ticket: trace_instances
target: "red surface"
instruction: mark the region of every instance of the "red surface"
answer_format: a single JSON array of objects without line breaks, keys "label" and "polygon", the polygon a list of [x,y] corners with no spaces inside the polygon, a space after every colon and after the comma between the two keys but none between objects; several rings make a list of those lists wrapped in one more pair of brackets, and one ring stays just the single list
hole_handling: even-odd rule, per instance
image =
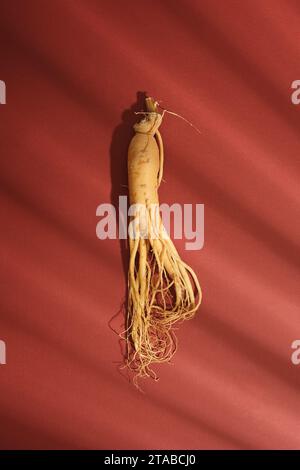
[{"label": "red surface", "polygon": [[[185,1],[51,1],[1,2],[1,77],[7,85],[7,104],[1,107],[1,309],[0,338],[7,344],[7,365],[0,365],[0,448],[300,448],[300,367],[291,364],[291,342],[300,337],[298,273],[299,207],[299,108],[290,102],[291,82],[300,78],[299,63],[300,44],[299,21],[300,10],[297,1]],[[133,109],[141,109],[135,93],[145,91],[163,101],[163,105],[187,117],[203,131],[201,137],[182,121],[167,115],[161,128],[166,148],[165,179],[160,192],[161,202],[205,203],[205,247],[199,252],[183,252],[183,242],[176,242],[181,253],[197,272],[205,297],[197,318],[180,327],[179,348],[172,365],[159,367],[160,382],[146,381],[142,395],[117,372],[116,363],[121,357],[117,338],[108,325],[124,298],[126,253],[118,241],[96,239],[96,207],[102,202],[110,202],[126,192],[126,152],[132,133]]]}]

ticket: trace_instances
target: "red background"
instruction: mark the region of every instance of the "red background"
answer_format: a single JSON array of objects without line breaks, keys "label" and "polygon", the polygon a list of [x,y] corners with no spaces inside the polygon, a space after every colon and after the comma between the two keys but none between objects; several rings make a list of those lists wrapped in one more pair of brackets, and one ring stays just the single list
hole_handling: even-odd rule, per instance
[{"label": "red background", "polygon": [[[299,64],[300,43],[299,22],[300,9],[297,1],[226,0],[102,1],[19,1],[1,1],[1,77],[7,85],[7,104],[1,107],[1,311],[0,338],[7,344],[7,365],[0,365],[0,448],[300,448],[299,368],[291,363],[291,342],[300,337],[298,273],[299,207],[299,108],[291,103],[291,81],[300,79]],[[132,134],[133,110],[141,109],[141,95],[145,91],[163,102],[164,106],[183,115],[202,130],[201,136],[179,119],[166,115],[162,128],[166,152],[164,180],[160,193],[161,202],[205,203],[205,245],[203,251],[185,252],[183,242],[175,242],[181,253],[197,272],[204,293],[203,304],[196,318],[180,327],[179,348],[172,364],[159,367],[160,382],[144,381],[144,395],[120,375],[115,364],[121,359],[118,339],[108,325],[121,306],[126,287],[126,252],[117,240],[100,241],[96,237],[96,207],[103,202],[116,201],[119,194],[126,194],[126,152]]]}]

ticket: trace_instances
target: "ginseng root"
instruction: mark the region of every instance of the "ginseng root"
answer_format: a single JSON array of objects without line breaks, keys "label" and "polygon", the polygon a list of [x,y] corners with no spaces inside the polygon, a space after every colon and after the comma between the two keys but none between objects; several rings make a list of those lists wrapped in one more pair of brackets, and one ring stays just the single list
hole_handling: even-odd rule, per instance
[{"label": "ginseng root", "polygon": [[135,380],[139,377],[158,377],[151,366],[155,363],[169,362],[176,350],[177,344],[174,329],[175,324],[193,317],[201,302],[201,289],[195,272],[180,257],[162,222],[159,210],[158,188],[162,180],[164,151],[162,138],[159,130],[163,117],[158,111],[156,102],[151,98],[146,98],[147,111],[142,120],[134,125],[135,134],[131,141],[128,151],[128,174],[130,205],[130,214],[129,237],[130,257],[128,275],[128,308],[126,320],[126,328],[123,336],[127,340],[126,365],[135,372]]}]

